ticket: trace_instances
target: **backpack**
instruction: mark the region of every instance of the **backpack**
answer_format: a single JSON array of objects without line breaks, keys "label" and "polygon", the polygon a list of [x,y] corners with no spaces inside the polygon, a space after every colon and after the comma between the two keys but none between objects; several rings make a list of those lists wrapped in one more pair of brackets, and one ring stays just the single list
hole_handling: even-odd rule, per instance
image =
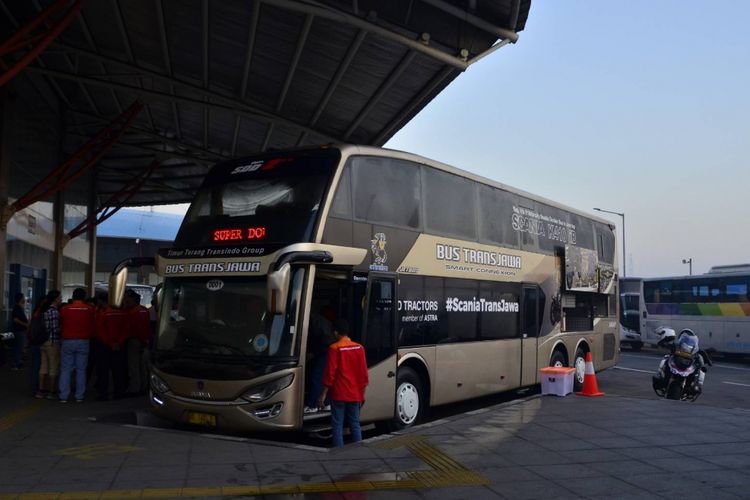
[{"label": "backpack", "polygon": [[39,314],[32,318],[29,328],[31,343],[35,345],[42,345],[49,339],[50,335],[46,328],[44,320],[44,313]]}]

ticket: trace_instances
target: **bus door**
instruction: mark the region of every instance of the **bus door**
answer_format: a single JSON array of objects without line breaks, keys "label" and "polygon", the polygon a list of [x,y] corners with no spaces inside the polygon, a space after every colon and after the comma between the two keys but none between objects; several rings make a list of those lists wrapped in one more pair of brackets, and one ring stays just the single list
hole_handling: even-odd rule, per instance
[{"label": "bus door", "polygon": [[522,347],[521,352],[521,385],[524,386],[532,385],[537,383],[538,337],[540,329],[540,310],[539,290],[537,285],[524,285],[522,292],[522,305],[521,328]]},{"label": "bus door", "polygon": [[367,421],[389,419],[393,417],[394,411],[396,371],[397,367],[396,344],[396,277],[380,274],[370,274],[366,296],[363,306],[365,313],[365,324],[363,339],[369,371],[369,384],[366,390],[366,403],[362,409],[362,420]]}]

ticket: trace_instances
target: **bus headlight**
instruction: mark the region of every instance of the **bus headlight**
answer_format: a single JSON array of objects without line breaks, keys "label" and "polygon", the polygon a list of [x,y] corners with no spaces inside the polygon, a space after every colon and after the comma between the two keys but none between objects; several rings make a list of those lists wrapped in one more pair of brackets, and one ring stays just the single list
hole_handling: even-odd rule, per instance
[{"label": "bus headlight", "polygon": [[265,401],[284,389],[290,386],[295,376],[291,373],[285,376],[252,388],[243,394],[241,397],[247,401],[254,403]]},{"label": "bus headlight", "polygon": [[160,393],[164,393],[170,390],[165,382],[161,378],[151,372],[150,378],[151,386],[156,392]]}]

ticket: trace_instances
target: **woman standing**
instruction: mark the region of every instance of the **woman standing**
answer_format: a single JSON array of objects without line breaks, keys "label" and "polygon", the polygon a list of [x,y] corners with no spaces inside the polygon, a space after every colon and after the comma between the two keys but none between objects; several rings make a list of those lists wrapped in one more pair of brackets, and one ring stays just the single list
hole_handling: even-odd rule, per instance
[{"label": "woman standing", "polygon": [[25,311],[26,299],[23,293],[17,293],[14,297],[14,306],[12,311],[11,330],[14,334],[14,338],[12,346],[11,360],[12,364],[11,370],[17,370],[23,366],[22,357],[25,337],[24,332],[28,329],[29,323]]}]

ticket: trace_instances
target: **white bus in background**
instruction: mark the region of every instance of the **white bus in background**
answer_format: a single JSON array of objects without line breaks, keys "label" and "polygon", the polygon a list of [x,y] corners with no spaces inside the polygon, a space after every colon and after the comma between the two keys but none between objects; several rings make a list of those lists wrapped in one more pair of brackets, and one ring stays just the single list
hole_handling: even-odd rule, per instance
[{"label": "white bus in background", "polygon": [[629,347],[635,351],[639,351],[644,344],[641,334],[642,327],[645,323],[645,305],[643,301],[642,286],[642,278],[619,278],[620,290],[620,310],[619,314],[620,332],[620,345]]},{"label": "white bus in background", "polygon": [[659,326],[669,326],[678,332],[686,327],[693,330],[699,338],[701,348],[708,350],[729,354],[750,354],[750,301],[748,291],[750,287],[750,264],[727,266],[715,266],[706,274],[689,276],[643,279],[644,316],[641,325],[642,342],[655,345],[659,338],[654,332]]}]

